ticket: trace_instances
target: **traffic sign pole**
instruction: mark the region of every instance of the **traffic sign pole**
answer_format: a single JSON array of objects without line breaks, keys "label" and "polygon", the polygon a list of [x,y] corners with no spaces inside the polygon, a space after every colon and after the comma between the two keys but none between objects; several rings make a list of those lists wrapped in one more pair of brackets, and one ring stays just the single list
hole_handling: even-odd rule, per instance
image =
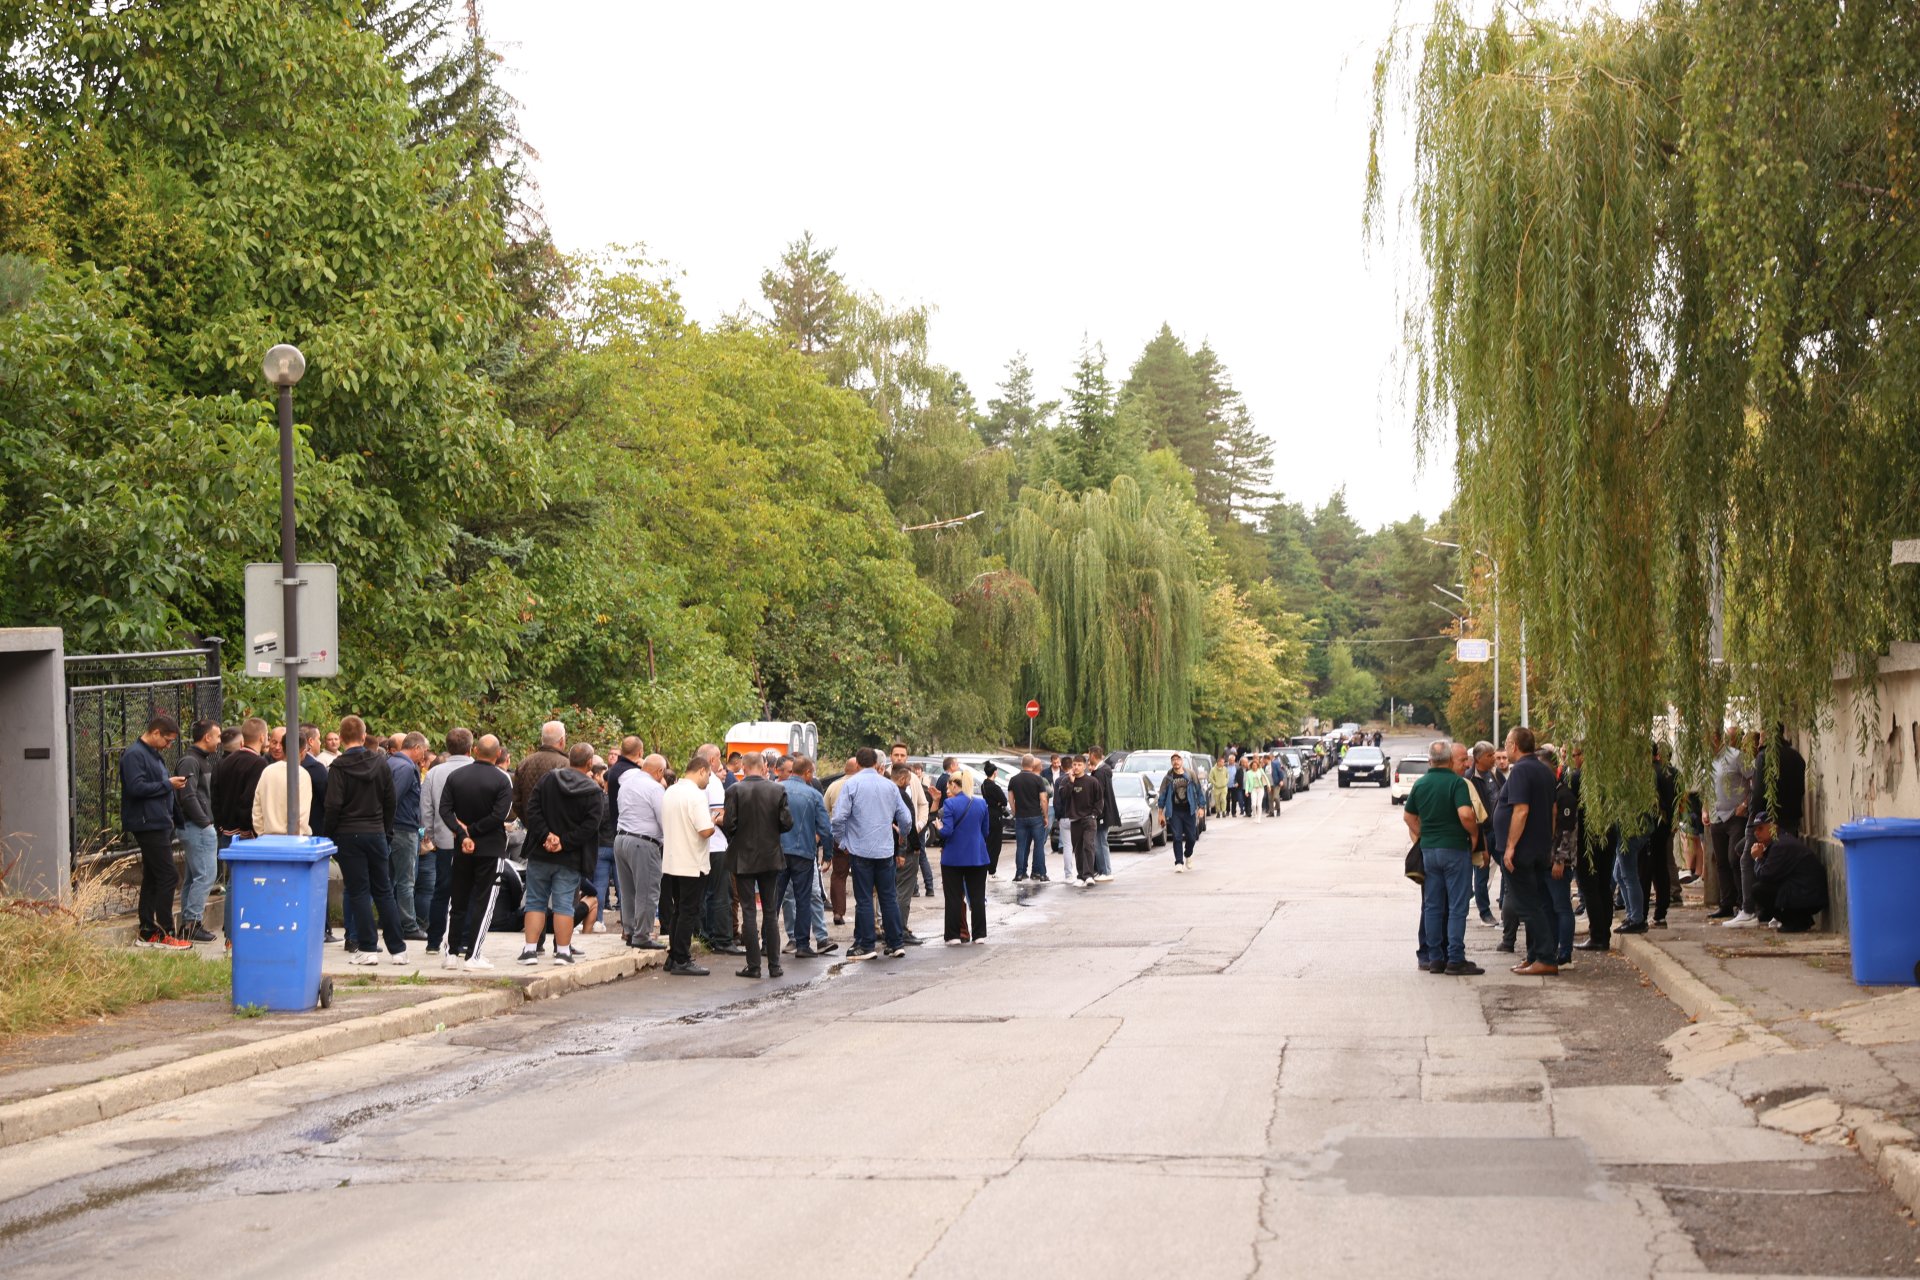
[{"label": "traffic sign pole", "polygon": [[1034,726],[1040,711],[1040,705],[1037,700],[1029,700],[1025,709],[1029,722],[1029,735],[1028,750],[1030,754],[1034,745]]}]

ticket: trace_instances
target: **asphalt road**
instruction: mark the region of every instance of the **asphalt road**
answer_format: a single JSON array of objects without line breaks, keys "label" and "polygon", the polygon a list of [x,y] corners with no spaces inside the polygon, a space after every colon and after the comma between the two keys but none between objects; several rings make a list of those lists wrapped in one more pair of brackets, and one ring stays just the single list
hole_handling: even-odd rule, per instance
[{"label": "asphalt road", "polygon": [[1853,1155],[1763,1129],[1730,1093],[1667,1079],[1656,1044],[1684,1021],[1620,959],[1598,959],[1559,979],[1517,979],[1496,963],[1493,931],[1471,930],[1485,978],[1431,977],[1412,963],[1417,892],[1400,875],[1405,832],[1383,789],[1336,790],[1328,779],[1265,822],[1216,822],[1190,875],[1174,876],[1169,853],[1116,854],[1116,881],[1094,888],[993,884],[995,920],[986,946],[921,948],[898,962],[789,964],[784,982],[644,976],[502,1019],[314,1063],[0,1153],[0,1270],[11,1278],[156,1268],[224,1276],[621,1274],[1128,1277],[1281,1275],[1635,1277],[1700,1272],[1911,1274],[1913,1235]]}]

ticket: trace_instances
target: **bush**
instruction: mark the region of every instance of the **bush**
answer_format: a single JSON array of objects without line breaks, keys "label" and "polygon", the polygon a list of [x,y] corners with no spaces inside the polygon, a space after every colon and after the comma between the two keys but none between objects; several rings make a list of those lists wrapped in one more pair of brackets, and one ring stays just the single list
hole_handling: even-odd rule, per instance
[{"label": "bush", "polygon": [[78,1018],[97,1017],[141,1003],[184,996],[231,991],[230,964],[224,960],[208,961],[191,952],[159,952],[101,945],[83,923],[106,895],[110,869],[80,884],[71,907],[23,899],[0,899],[0,1040],[57,1026]]}]

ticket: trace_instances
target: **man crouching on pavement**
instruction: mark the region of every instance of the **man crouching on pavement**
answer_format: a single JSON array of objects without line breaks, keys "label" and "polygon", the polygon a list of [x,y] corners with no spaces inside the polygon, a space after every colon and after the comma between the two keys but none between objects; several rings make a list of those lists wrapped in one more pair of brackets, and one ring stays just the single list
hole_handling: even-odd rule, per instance
[{"label": "man crouching on pavement", "polygon": [[579,743],[570,748],[567,767],[550,771],[535,786],[524,817],[528,863],[524,903],[525,944],[518,962],[527,965],[536,964],[549,911],[553,918],[556,964],[571,965],[576,958],[571,945],[574,922],[574,902],[583,876],[591,876],[598,856],[600,826],[606,796],[590,771],[595,752],[591,744]]}]

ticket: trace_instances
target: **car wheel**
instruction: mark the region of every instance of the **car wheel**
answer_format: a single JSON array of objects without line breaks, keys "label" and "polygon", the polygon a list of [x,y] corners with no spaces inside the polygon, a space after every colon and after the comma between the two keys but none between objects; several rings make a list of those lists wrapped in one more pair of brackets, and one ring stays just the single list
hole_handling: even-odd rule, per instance
[{"label": "car wheel", "polygon": [[1350,787],[1350,780],[1342,776],[1338,781],[1338,786],[1343,789]]}]

